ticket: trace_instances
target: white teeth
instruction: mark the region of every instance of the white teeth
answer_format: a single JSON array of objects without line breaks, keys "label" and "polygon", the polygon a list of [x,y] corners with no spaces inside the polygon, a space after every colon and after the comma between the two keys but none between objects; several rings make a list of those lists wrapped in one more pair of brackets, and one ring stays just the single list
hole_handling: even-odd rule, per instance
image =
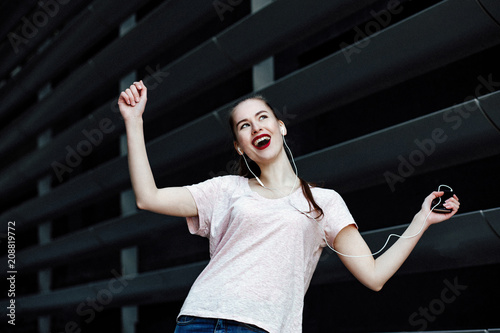
[{"label": "white teeth", "polygon": [[257,146],[258,146],[260,142],[267,140],[270,140],[270,138],[266,136],[265,136],[263,137],[262,137],[254,141],[254,145]]}]

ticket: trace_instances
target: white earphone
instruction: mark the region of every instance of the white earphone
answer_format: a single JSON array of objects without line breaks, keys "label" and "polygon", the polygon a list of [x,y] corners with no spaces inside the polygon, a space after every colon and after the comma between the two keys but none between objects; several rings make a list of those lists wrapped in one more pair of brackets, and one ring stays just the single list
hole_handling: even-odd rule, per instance
[{"label": "white earphone", "polygon": [[243,156],[243,153],[241,149],[241,148],[238,147],[237,150],[241,156],[242,154]]}]

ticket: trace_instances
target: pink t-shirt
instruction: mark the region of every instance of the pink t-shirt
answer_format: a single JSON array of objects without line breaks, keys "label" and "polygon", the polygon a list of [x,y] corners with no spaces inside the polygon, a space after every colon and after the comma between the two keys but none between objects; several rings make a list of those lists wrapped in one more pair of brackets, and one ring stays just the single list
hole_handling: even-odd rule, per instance
[{"label": "pink t-shirt", "polygon": [[331,245],[339,231],[346,226],[355,223],[340,195],[331,189],[311,188],[315,200],[324,212],[324,216],[318,223],[297,210],[309,212],[309,205],[300,188],[287,197],[276,199],[266,199],[250,189],[247,178],[236,176],[224,176],[214,178],[196,185],[188,186],[198,208],[198,217],[187,218],[189,232],[209,238],[211,260],[193,285],[179,315],[228,319],[255,325],[271,333],[290,333],[302,331],[303,300],[325,243],[322,228],[326,231],[328,241]]}]

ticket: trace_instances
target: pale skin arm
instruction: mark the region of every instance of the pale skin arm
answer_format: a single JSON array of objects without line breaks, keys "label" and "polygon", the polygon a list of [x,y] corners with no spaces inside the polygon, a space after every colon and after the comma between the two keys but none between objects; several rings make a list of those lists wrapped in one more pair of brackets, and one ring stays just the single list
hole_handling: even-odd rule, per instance
[{"label": "pale skin arm", "polygon": [[124,120],[127,134],[128,158],[129,168],[131,180],[138,208],[166,215],[185,217],[198,215],[196,204],[190,192],[186,188],[180,187],[171,187],[158,189],[155,182],[146,151],[143,128],[143,114],[147,100],[147,89],[143,82],[141,81],[133,84],[127,89],[121,93],[118,102],[120,112]]},{"label": "pale skin arm", "polygon": [[[460,204],[455,194],[453,198],[448,199],[444,205],[453,211],[447,214],[431,213],[426,221],[422,231],[417,236],[410,238],[400,238],[388,249],[376,259],[371,255],[372,252],[355,226],[348,226],[341,230],[334,241],[334,248],[338,251],[344,254],[359,256],[369,255],[361,258],[351,258],[339,255],[340,259],[352,274],[363,284],[367,287],[375,291],[381,290],[384,285],[396,272],[401,266],[414,248],[424,232],[430,225],[442,222],[452,217],[458,210]],[[433,192],[424,201],[421,209],[415,216],[402,236],[412,236],[418,233],[422,226],[426,217],[430,210],[432,200],[437,197],[442,196],[444,192]]]}]

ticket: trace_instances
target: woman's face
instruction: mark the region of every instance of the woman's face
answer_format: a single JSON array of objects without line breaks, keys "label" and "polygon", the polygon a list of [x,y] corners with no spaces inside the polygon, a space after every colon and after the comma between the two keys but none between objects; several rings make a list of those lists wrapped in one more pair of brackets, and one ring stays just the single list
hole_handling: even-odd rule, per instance
[{"label": "woman's face", "polygon": [[[232,116],[233,122],[233,129],[236,138],[235,147],[239,154],[243,152],[256,163],[264,163],[276,157],[281,151],[283,147],[282,134],[286,135],[286,129],[283,123],[276,118],[273,112],[264,101],[257,99],[250,99],[244,101],[237,106],[233,112]],[[240,148],[241,152],[237,150]]]}]

